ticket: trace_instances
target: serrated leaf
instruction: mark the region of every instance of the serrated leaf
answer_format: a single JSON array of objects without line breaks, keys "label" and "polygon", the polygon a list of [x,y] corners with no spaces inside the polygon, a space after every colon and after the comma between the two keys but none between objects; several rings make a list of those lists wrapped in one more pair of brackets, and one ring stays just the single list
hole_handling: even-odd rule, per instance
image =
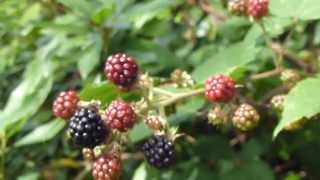
[{"label": "serrated leaf", "polygon": [[215,54],[202,64],[197,67],[192,74],[194,78],[198,81],[203,81],[208,77],[215,74],[220,73],[225,73],[229,72],[230,73],[232,69],[236,67],[247,63],[253,60],[254,60],[255,56],[258,51],[252,43],[246,43],[242,42],[233,45],[222,50],[216,54]]},{"label": "serrated leaf", "polygon": [[270,9],[271,13],[277,16],[282,17],[290,17],[297,18],[303,20],[312,20],[319,19],[320,17],[320,1],[318,0],[272,0],[270,3]]},{"label": "serrated leaf", "polygon": [[274,131],[273,136],[275,137],[279,134],[282,129],[291,123],[293,123],[303,118],[309,118],[319,113],[320,111],[320,99],[316,97],[318,97],[320,89],[320,76],[314,78],[309,78],[297,84],[289,93],[285,98],[284,107],[281,120],[276,127]]},{"label": "serrated leaf", "polygon": [[56,119],[46,124],[40,126],[36,128],[31,132],[25,136],[21,139],[17,141],[14,145],[17,147],[27,145],[38,143],[45,142],[51,139],[62,130],[65,125],[66,124],[64,120],[58,119]]}]

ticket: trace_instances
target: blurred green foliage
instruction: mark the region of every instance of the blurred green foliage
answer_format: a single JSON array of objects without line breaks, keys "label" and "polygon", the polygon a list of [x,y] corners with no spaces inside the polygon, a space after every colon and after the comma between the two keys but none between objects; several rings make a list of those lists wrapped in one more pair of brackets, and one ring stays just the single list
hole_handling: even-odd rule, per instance
[{"label": "blurred green foliage", "polygon": [[[251,82],[247,79],[249,75],[271,70],[272,66],[273,53],[264,43],[263,32],[258,24],[241,17],[235,17],[228,13],[223,0],[209,0],[208,2],[224,19],[220,19],[205,11],[193,1],[179,0],[1,0],[0,5],[0,126],[1,147],[0,179],[17,179],[22,180],[45,179],[73,179],[84,170],[83,163],[80,151],[71,145],[64,130],[65,122],[54,118],[51,112],[51,103],[57,92],[67,89],[78,89],[82,99],[100,99],[105,105],[116,97],[132,99],[136,95],[119,93],[115,88],[106,82],[103,73],[104,58],[113,53],[125,52],[136,58],[143,71],[161,77],[168,77],[171,71],[177,68],[188,70],[198,82],[200,86],[209,75],[222,72],[231,74],[238,82],[248,85],[249,89],[244,93],[258,101],[263,100],[267,92],[280,85],[279,77]],[[319,122],[313,121],[302,130],[291,133],[284,133],[272,142],[273,132],[276,136],[288,123],[296,121],[304,117],[313,117],[319,113],[320,100],[317,96],[320,89],[319,83],[320,77],[316,76],[301,82],[290,92],[281,121],[276,128],[278,117],[267,114],[263,116],[263,124],[250,135],[250,140],[243,143],[232,143],[236,138],[235,132],[224,132],[207,125],[205,121],[195,115],[199,109],[207,107],[202,99],[196,98],[178,108],[176,113],[170,116],[170,123],[174,126],[181,125],[180,130],[189,134],[197,139],[195,144],[182,141],[178,141],[179,162],[174,168],[161,172],[150,167],[141,160],[128,159],[123,163],[124,169],[121,179],[148,180],[170,179],[181,180],[219,179],[224,180],[261,180],[284,179],[289,180],[312,179],[320,179],[320,157],[315,155],[320,149]],[[312,54],[313,60],[318,61],[320,41],[320,0],[271,0],[270,15],[263,22],[270,37],[298,54],[305,51]],[[137,152],[141,140],[152,133],[139,123],[130,133],[131,144],[127,148],[127,152]],[[90,173],[86,173],[84,179],[91,179]]]}]

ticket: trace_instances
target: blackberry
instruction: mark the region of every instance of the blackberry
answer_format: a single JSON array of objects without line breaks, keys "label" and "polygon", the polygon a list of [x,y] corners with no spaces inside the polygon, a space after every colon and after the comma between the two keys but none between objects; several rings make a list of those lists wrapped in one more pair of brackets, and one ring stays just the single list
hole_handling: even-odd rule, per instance
[{"label": "blackberry", "polygon": [[286,95],[282,94],[278,95],[277,95],[273,97],[272,98],[270,101],[271,107],[272,109],[278,112],[282,112],[282,111],[284,107],[284,103]]},{"label": "blackberry", "polygon": [[106,120],[105,122],[108,128],[109,127],[111,129],[116,129],[122,132],[126,132],[126,131],[134,126],[136,117],[135,113],[131,105],[125,102],[120,100],[115,100],[117,101],[113,101],[108,107],[106,111]]},{"label": "blackberry", "polygon": [[176,154],[175,149],[173,142],[168,139],[164,136],[159,136],[155,135],[149,139],[143,144],[142,149],[145,156],[145,157],[150,164],[155,167],[160,169],[167,168],[174,164],[176,158]]},{"label": "blackberry", "polygon": [[210,109],[208,113],[208,122],[214,126],[220,127],[226,125],[228,121],[228,117],[226,113],[221,107],[217,106],[215,107]]},{"label": "blackberry", "polygon": [[248,104],[241,104],[236,110],[234,113],[232,120],[234,126],[240,130],[245,131],[251,130],[257,126],[260,120],[260,116],[259,114],[254,107]]},{"label": "blackberry", "polygon": [[267,15],[269,11],[269,0],[248,0],[248,4],[247,11],[248,15],[254,18],[255,19],[259,19]]},{"label": "blackberry", "polygon": [[128,55],[121,53],[119,53],[108,57],[105,64],[105,75],[109,81],[113,82],[116,85],[122,90],[126,91],[131,89],[132,87],[136,82],[138,78],[139,70],[138,66],[134,58],[128,56]]},{"label": "blackberry", "polygon": [[206,82],[205,89],[205,94],[208,100],[214,102],[227,102],[231,100],[234,96],[236,92],[234,80],[229,77],[224,75],[214,75],[216,76],[209,77]]},{"label": "blackberry", "polygon": [[164,123],[165,120],[160,116],[158,115],[148,115],[146,119],[145,120],[146,125],[150,128],[157,131],[161,131],[164,127],[165,126]]},{"label": "blackberry", "polygon": [[93,166],[92,173],[95,180],[118,180],[121,170],[121,162],[119,156],[114,154],[105,154],[107,155],[100,156],[93,164]]},{"label": "blackberry", "polygon": [[65,119],[68,119],[73,116],[77,108],[77,103],[79,102],[79,98],[76,92],[72,90],[68,90],[70,91],[66,91],[60,92],[58,96],[53,103],[53,105],[52,110],[55,116],[58,117]]},{"label": "blackberry", "polygon": [[98,145],[103,143],[108,133],[100,116],[94,109],[86,108],[80,108],[75,112],[74,116],[70,119],[69,130],[73,143],[79,146],[89,148],[93,148]]}]

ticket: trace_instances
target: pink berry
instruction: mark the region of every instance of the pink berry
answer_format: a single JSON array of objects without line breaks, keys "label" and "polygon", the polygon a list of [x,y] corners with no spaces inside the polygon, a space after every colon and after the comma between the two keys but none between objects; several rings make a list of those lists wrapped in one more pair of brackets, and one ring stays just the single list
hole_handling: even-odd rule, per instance
[{"label": "pink berry", "polygon": [[216,76],[209,77],[206,82],[205,89],[205,94],[208,100],[212,102],[227,102],[231,100],[234,96],[236,92],[235,85],[234,81],[229,77],[224,75],[214,75]]},{"label": "pink berry", "polygon": [[269,4],[269,0],[249,0],[248,3],[248,7],[247,11],[248,15],[254,18],[254,19],[258,19],[262,18],[262,17],[267,15],[269,10],[268,8]]}]

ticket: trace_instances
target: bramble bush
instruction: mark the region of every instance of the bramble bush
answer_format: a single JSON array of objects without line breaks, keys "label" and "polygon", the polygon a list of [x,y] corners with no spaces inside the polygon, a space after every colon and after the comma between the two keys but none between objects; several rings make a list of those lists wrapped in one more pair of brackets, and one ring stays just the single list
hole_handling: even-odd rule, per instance
[{"label": "bramble bush", "polygon": [[37,179],[85,179],[114,180],[118,179],[149,180],[202,180],[209,179],[232,180],[265,180],[282,179],[287,180],[320,179],[318,152],[320,148],[319,134],[320,90],[319,61],[320,49],[320,0],[96,0],[5,0],[0,2],[0,109],[0,179],[32,180]]}]

